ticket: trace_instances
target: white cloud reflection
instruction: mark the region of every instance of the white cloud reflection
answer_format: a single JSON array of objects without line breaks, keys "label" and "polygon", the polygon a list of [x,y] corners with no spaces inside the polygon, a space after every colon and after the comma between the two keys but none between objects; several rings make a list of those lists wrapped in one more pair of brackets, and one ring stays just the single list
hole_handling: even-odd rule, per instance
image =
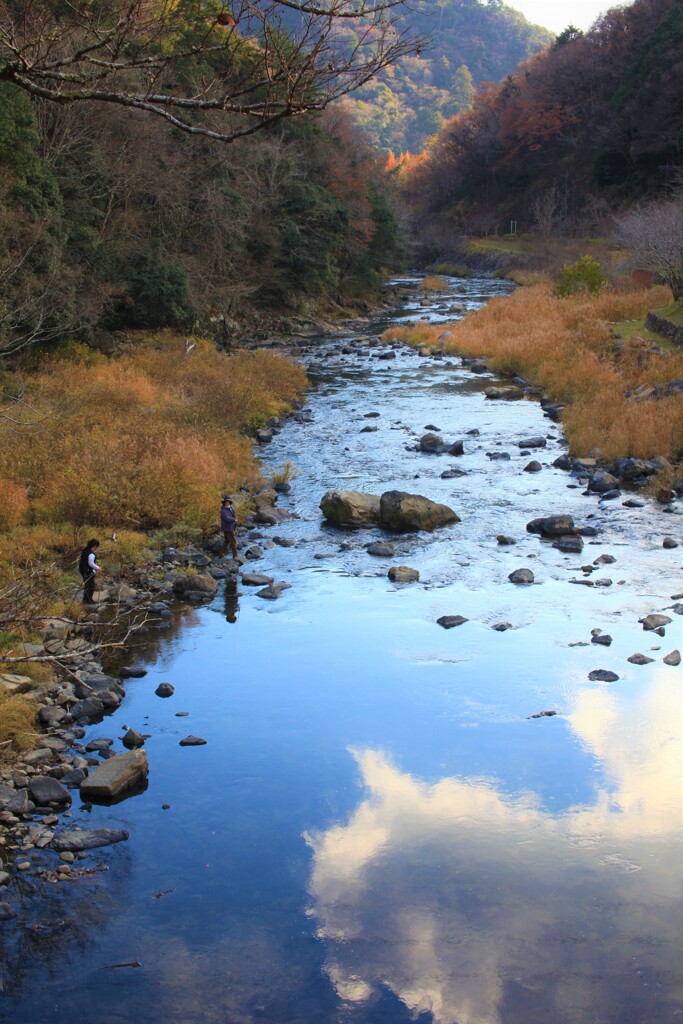
[{"label": "white cloud reflection", "polygon": [[328,948],[327,972],[341,999],[360,1008],[388,986],[414,1014],[430,1010],[437,1024],[498,1024],[503,1020],[576,1022],[614,1018],[614,1005],[633,1007],[633,1021],[656,1020],[672,996],[660,979],[679,975],[677,933],[680,875],[672,841],[681,826],[681,752],[671,735],[680,723],[680,696],[674,673],[659,672],[644,697],[630,705],[604,689],[580,691],[569,722],[579,740],[603,766],[594,801],[554,814],[542,809],[532,793],[507,797],[486,780],[446,778],[431,785],[401,771],[379,750],[353,751],[368,793],[348,822],[307,838],[314,855],[310,887],[312,915]]}]

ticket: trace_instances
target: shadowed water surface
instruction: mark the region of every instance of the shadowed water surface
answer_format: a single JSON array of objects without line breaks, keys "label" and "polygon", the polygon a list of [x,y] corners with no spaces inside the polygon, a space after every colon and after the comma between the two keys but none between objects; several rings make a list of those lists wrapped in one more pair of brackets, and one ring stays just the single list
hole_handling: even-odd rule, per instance
[{"label": "shadowed water surface", "polygon": [[[299,469],[290,496],[280,502],[297,517],[263,534],[290,538],[293,547],[268,547],[251,567],[292,584],[277,602],[262,601],[247,587],[220,593],[210,607],[176,614],[172,631],[150,644],[148,677],[128,683],[125,704],[88,736],[120,736],[126,724],[150,734],[148,790],[112,808],[73,809],[78,825],[128,827],[130,842],[90,854],[77,864],[92,872],[40,893],[26,889],[24,923],[6,937],[5,995],[0,998],[0,1018],[30,1024],[73,1021],[223,1024],[350,1022],[393,1024],[649,1024],[678,1019],[683,1009],[680,936],[680,671],[660,659],[681,643],[681,617],[673,613],[664,638],[642,631],[638,618],[669,607],[681,584],[681,549],[662,550],[662,537],[682,533],[680,515],[586,497],[551,462],[565,449],[560,428],[546,420],[536,402],[488,403],[482,393],[492,378],[473,375],[455,358],[436,361],[405,351],[389,362],[329,345],[316,355],[310,424],[288,423],[265,453],[271,466],[291,459]],[[339,532],[322,525],[317,502],[332,487],[380,492],[395,487],[451,504],[463,521],[432,536],[389,538],[377,530]],[[561,511],[600,531],[580,555],[564,555],[524,530],[529,519]],[[456,459],[411,450],[429,423],[448,440],[465,439],[465,455]],[[568,582],[603,552],[617,557],[591,576],[613,584],[589,588]],[[395,587],[385,576],[391,563],[418,567],[421,583]],[[395,559],[372,558],[364,546],[380,537],[396,543]],[[537,585],[518,589],[506,577],[521,565],[533,568]],[[476,307],[490,282],[472,281],[456,299]],[[538,433],[548,437],[547,448],[522,456],[517,441]],[[592,668],[613,669],[621,678],[612,684],[588,682]],[[447,632],[435,619],[457,613],[470,621]],[[153,696],[159,681],[172,681],[176,694],[167,701]],[[614,637],[609,648],[589,644],[593,627]],[[203,748],[179,748],[187,732],[206,738]],[[636,650],[655,659],[645,667],[627,663]],[[522,472],[532,456],[544,464],[539,475]],[[440,474],[455,465],[467,475],[445,481]],[[504,532],[519,543],[501,548],[495,536]],[[546,709],[556,717],[527,718]]]}]

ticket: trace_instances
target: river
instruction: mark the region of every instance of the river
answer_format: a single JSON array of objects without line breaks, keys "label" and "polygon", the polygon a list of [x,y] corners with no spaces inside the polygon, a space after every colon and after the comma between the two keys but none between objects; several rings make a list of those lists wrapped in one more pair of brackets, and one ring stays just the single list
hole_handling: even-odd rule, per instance
[{"label": "river", "polygon": [[[148,734],[149,784],[145,791],[112,807],[73,808],[75,824],[129,829],[130,841],[79,858],[72,880],[26,893],[25,926],[6,951],[12,965],[0,1003],[0,1019],[20,1023],[144,1024],[353,1024],[662,1024],[683,1014],[680,930],[680,672],[661,659],[681,643],[681,617],[670,609],[681,582],[681,550],[661,547],[667,534],[683,541],[681,517],[646,499],[641,509],[585,495],[575,478],[551,465],[566,449],[561,427],[545,418],[537,401],[489,402],[482,393],[493,377],[473,373],[456,358],[423,358],[413,351],[360,347],[340,337],[303,357],[311,363],[310,422],[289,421],[262,455],[267,466],[296,465],[291,493],[279,501],[295,518],[254,538],[264,555],[247,567],[292,584],[276,602],[261,600],[253,588],[221,589],[209,607],[176,609],[172,626],[145,649],[147,676],[128,682],[124,704],[85,737],[119,737],[128,725]],[[341,531],[324,526],[317,503],[330,488],[419,493],[452,506],[463,521],[432,534],[389,538],[376,529]],[[524,529],[530,519],[557,512],[597,529],[581,554],[564,554]],[[422,454],[414,446],[429,424],[465,447],[459,458]],[[474,279],[454,298],[473,309],[506,283]],[[418,568],[421,582],[394,586],[386,576],[392,563]],[[673,619],[664,637],[643,630],[638,619],[662,610]],[[397,544],[394,559],[369,556],[365,545],[380,538]],[[432,308],[410,305],[402,317],[449,318],[436,299]],[[520,566],[533,569],[535,585],[515,587],[507,576]],[[519,439],[547,436],[547,448],[521,455]],[[617,559],[587,576],[580,569],[605,553]],[[592,669],[613,670],[619,678],[611,683],[589,681]],[[443,630],[436,619],[461,614],[468,622]],[[204,747],[179,747],[188,732],[206,739]],[[610,647],[591,643],[594,628],[612,635]],[[176,687],[170,700],[154,696],[161,680]],[[636,651],[654,659],[644,666],[626,661]],[[543,463],[539,474],[522,471],[532,457]],[[464,475],[444,480],[450,467]]]}]

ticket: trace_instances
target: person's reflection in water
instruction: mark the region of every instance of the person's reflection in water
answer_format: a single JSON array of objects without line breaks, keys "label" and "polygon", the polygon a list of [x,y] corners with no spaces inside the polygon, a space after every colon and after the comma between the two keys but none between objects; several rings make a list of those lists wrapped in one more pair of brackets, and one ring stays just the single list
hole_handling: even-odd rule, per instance
[{"label": "person's reflection in water", "polygon": [[225,616],[227,622],[233,624],[237,622],[239,610],[239,605],[237,585],[237,581],[228,579],[225,582],[224,598],[225,602]]}]

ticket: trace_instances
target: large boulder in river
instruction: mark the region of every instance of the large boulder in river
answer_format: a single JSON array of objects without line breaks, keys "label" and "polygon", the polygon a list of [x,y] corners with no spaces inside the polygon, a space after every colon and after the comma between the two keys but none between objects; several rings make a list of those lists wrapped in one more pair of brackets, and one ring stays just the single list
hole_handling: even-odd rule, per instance
[{"label": "large boulder in river", "polygon": [[572,517],[568,515],[554,515],[531,520],[526,526],[527,532],[550,538],[555,538],[575,534],[579,532],[575,525]]},{"label": "large boulder in river", "polygon": [[380,500],[379,496],[357,491],[341,491],[333,490],[327,492],[322,498],[319,506],[325,518],[335,525],[359,525],[378,522],[380,514]]},{"label": "large boulder in river", "polygon": [[437,528],[461,521],[455,512],[446,505],[440,504],[422,496],[394,490],[383,493],[380,500],[379,522],[383,527],[398,532],[416,532],[421,530],[432,531]]}]

